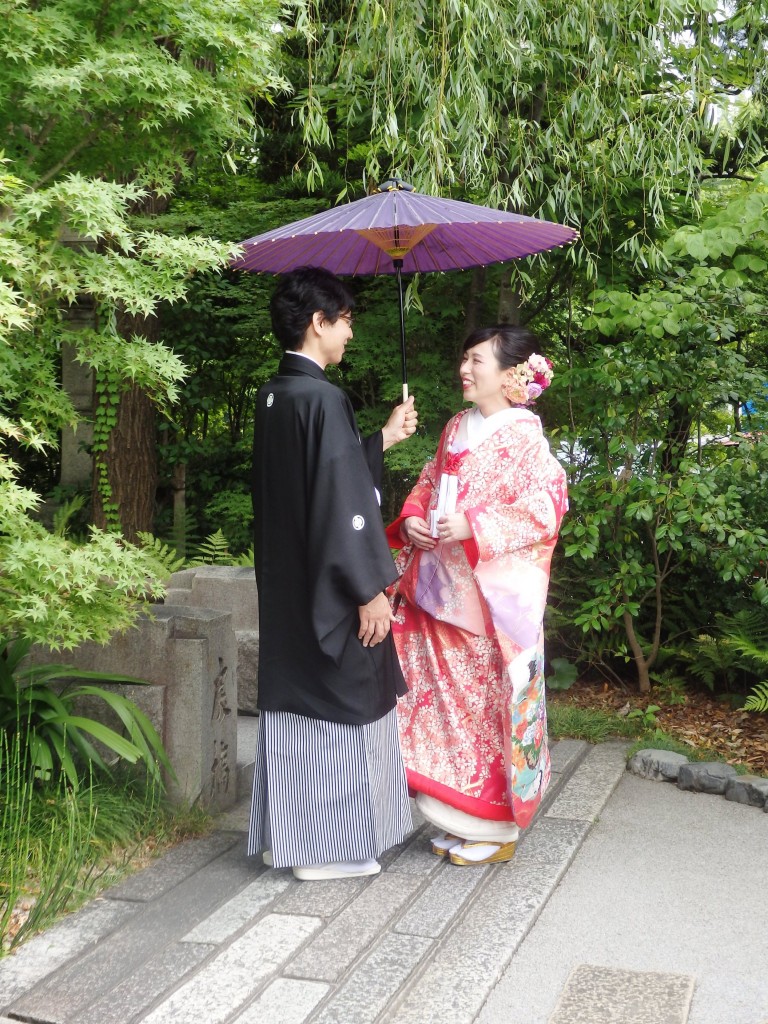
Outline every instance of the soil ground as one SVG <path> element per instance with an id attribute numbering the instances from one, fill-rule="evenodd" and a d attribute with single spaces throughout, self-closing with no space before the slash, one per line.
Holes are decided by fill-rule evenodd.
<path id="1" fill-rule="evenodd" d="M 646 710 L 649 705 L 657 705 L 660 710 L 656 711 L 657 727 L 679 740 L 699 748 L 707 748 L 730 763 L 746 765 L 751 773 L 768 777 L 768 714 L 744 711 L 733 707 L 726 699 L 716 697 L 703 690 L 691 690 L 678 697 L 652 690 L 650 694 L 641 695 L 631 689 L 604 682 L 579 681 L 568 691 L 548 694 L 548 700 L 625 715 L 634 709 Z"/>

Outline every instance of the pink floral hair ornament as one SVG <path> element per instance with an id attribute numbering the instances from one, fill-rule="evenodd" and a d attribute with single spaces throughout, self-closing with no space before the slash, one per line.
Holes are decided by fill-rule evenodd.
<path id="1" fill-rule="evenodd" d="M 502 392 L 505 398 L 514 405 L 526 406 L 532 404 L 549 386 L 553 377 L 553 364 L 549 359 L 534 352 L 526 361 L 508 369 L 502 385 Z"/>

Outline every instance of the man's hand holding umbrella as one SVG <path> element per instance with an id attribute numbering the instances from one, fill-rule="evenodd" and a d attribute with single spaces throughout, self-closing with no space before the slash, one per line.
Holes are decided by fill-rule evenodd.
<path id="1" fill-rule="evenodd" d="M 383 440 L 383 447 L 385 451 L 395 444 L 407 439 L 414 433 L 418 425 L 418 414 L 414 404 L 414 399 L 412 395 L 404 402 L 395 407 L 382 430 Z"/>

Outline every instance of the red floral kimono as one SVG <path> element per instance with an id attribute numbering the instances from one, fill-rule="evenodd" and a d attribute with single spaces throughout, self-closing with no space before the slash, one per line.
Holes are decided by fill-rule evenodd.
<path id="1" fill-rule="evenodd" d="M 516 407 L 490 417 L 486 424 L 476 408 L 452 417 L 443 432 L 434 461 L 428 462 L 388 534 L 394 547 L 404 545 L 398 528 L 406 517 L 416 515 L 428 520 L 446 491 L 452 493 L 456 511 L 465 513 L 472 529 L 473 539 L 459 543 L 440 543 L 430 552 L 407 545 L 397 557 L 400 578 L 393 593 L 396 618 L 392 631 L 409 692 L 398 704 L 401 743 L 410 788 L 479 818 L 528 825 L 550 780 L 543 673 L 543 621 L 551 558 L 567 502 L 565 472 L 551 453 L 536 414 Z M 479 421 L 481 428 L 472 443 L 472 427 Z"/>

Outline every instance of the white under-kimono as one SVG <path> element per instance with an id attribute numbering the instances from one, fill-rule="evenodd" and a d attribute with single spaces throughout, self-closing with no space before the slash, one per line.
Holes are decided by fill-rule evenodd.
<path id="1" fill-rule="evenodd" d="M 528 409 L 515 407 L 484 417 L 475 407 L 452 418 L 443 431 L 435 459 L 425 466 L 398 519 L 389 528 L 390 543 L 402 548 L 401 523 L 409 516 L 464 512 L 473 536 L 465 542 L 439 543 L 431 552 L 406 545 L 398 556 L 399 579 L 392 598 L 397 617 L 392 631 L 409 692 L 398 704 L 399 732 L 409 787 L 429 820 L 466 838 L 507 841 L 515 837 L 508 830 L 529 825 L 550 779 L 543 669 L 543 620 L 552 554 L 567 503 L 566 476 L 545 439 L 539 418 Z"/>

